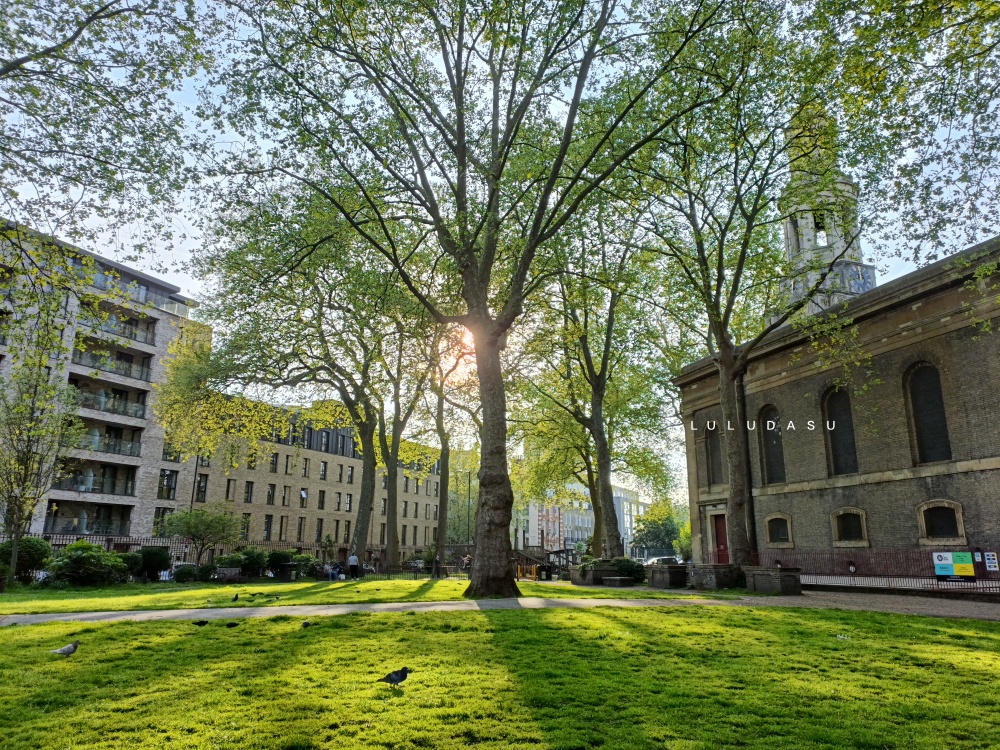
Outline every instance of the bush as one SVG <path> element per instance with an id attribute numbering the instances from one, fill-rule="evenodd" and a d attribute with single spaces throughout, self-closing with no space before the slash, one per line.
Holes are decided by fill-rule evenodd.
<path id="1" fill-rule="evenodd" d="M 4 591 L 11 577 L 9 565 L 0 563 L 0 594 Z"/>
<path id="2" fill-rule="evenodd" d="M 293 554 L 284 550 L 273 550 L 268 554 L 267 563 L 268 568 L 277 575 L 281 570 L 282 565 L 293 561 Z"/>
<path id="3" fill-rule="evenodd" d="M 196 581 L 198 578 L 198 566 L 192 565 L 184 565 L 175 569 L 173 581 L 180 583 L 190 583 Z"/>
<path id="4" fill-rule="evenodd" d="M 35 537 L 22 537 L 19 543 L 16 577 L 22 582 L 30 584 L 34 572 L 44 569 L 46 562 L 52 555 L 51 545 L 43 539 Z M 8 569 L 12 550 L 12 541 L 7 541 L 0 545 L 0 558 L 3 562 L 5 569 Z M 8 582 L 14 582 L 11 578 Z"/>
<path id="5" fill-rule="evenodd" d="M 107 551 L 102 547 L 82 540 L 66 546 L 52 561 L 47 568 L 53 579 L 80 586 L 97 586 L 123 582 L 127 579 L 128 569 L 120 555 Z"/>
<path id="6" fill-rule="evenodd" d="M 171 565 L 170 549 L 166 547 L 141 547 L 139 553 L 142 557 L 141 573 L 151 582 L 155 582 L 159 580 L 162 572 L 169 569 Z"/>
<path id="7" fill-rule="evenodd" d="M 296 565 L 296 569 L 298 577 L 308 577 L 313 578 L 318 577 L 316 569 L 321 568 L 320 560 L 312 555 L 303 554 L 301 555 L 296 555 L 291 559 Z"/>
<path id="8" fill-rule="evenodd" d="M 215 558 L 215 564 L 220 568 L 242 568 L 244 561 L 243 555 L 237 552 L 225 555 L 222 555 Z"/>
<path id="9" fill-rule="evenodd" d="M 626 557 L 618 557 L 610 561 L 615 568 L 618 575 L 623 577 L 628 576 L 632 577 L 636 583 L 643 583 L 646 578 L 646 572 L 644 566 L 638 562 Z"/>
<path id="10" fill-rule="evenodd" d="M 205 564 L 197 567 L 197 580 L 203 582 L 209 582 L 215 574 L 217 572 L 218 566 L 213 563 Z"/>
<path id="11" fill-rule="evenodd" d="M 245 548 L 241 554 L 243 561 L 241 568 L 244 575 L 257 577 L 262 575 L 268 564 L 268 555 L 264 550 L 257 548 Z"/>
<path id="12" fill-rule="evenodd" d="M 137 552 L 128 552 L 126 553 L 119 553 L 120 558 L 127 568 L 129 574 L 132 578 L 137 579 L 141 573 L 143 562 L 142 555 Z"/>

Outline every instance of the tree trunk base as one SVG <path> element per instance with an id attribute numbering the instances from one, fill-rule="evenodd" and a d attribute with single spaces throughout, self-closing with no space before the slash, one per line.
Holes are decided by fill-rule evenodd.
<path id="1" fill-rule="evenodd" d="M 484 580 L 472 581 L 463 594 L 464 598 L 486 598 L 490 597 L 509 598 L 514 598 L 522 596 L 514 579 L 506 577 L 498 577 Z"/>

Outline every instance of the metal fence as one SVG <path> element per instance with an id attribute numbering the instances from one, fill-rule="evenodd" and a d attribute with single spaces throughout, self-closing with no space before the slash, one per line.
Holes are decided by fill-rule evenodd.
<path id="1" fill-rule="evenodd" d="M 980 593 L 1000 593 L 1000 570 L 989 570 L 988 553 L 980 549 L 960 548 L 925 549 L 877 549 L 851 548 L 825 551 L 765 550 L 751 554 L 751 564 L 769 567 L 800 567 L 802 584 L 810 585 L 886 589 Z M 965 580 L 957 580 L 958 576 L 936 575 L 934 553 L 964 553 L 971 556 L 974 575 Z M 705 563 L 727 564 L 729 559 L 727 554 L 707 553 Z"/>

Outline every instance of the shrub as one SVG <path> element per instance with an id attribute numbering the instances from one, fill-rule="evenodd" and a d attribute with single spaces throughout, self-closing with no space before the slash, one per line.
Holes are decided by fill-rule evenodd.
<path id="1" fill-rule="evenodd" d="M 141 573 L 151 582 L 159 581 L 161 572 L 169 569 L 171 565 L 170 549 L 166 547 L 141 547 L 139 553 L 142 557 Z"/>
<path id="2" fill-rule="evenodd" d="M 618 557 L 610 561 L 619 576 L 631 576 L 637 584 L 645 581 L 646 577 L 646 572 L 644 566 L 638 562 L 626 557 Z"/>
<path id="3" fill-rule="evenodd" d="M 268 564 L 268 555 L 264 550 L 257 548 L 245 548 L 241 554 L 243 561 L 241 568 L 244 575 L 257 577 L 262 575 Z"/>
<path id="4" fill-rule="evenodd" d="M 96 586 L 122 582 L 127 579 L 128 569 L 120 555 L 106 551 L 103 547 L 82 540 L 66 546 L 52 561 L 47 568 L 53 579 L 81 586 Z"/>
<path id="5" fill-rule="evenodd" d="M 119 553 L 120 558 L 127 568 L 129 575 L 133 578 L 137 578 L 140 576 L 143 563 L 142 555 L 137 552 L 127 552 L 125 553 Z"/>
<path id="6" fill-rule="evenodd" d="M 4 591 L 11 577 L 9 565 L 0 563 L 0 594 Z"/>
<path id="7" fill-rule="evenodd" d="M 215 558 L 215 564 L 221 568 L 242 568 L 244 561 L 243 555 L 237 552 L 225 555 L 222 555 Z"/>
<path id="8" fill-rule="evenodd" d="M 209 582 L 215 574 L 217 572 L 218 566 L 213 563 L 197 566 L 197 580 L 203 582 Z"/>
<path id="9" fill-rule="evenodd" d="M 293 561 L 293 554 L 284 550 L 273 550 L 268 554 L 267 565 L 270 570 L 276 574 L 280 572 L 282 565 Z"/>
<path id="10" fill-rule="evenodd" d="M 180 583 L 188 583 L 196 581 L 198 578 L 198 566 L 192 565 L 184 565 L 177 568 L 174 573 L 174 581 Z"/>
<path id="11" fill-rule="evenodd" d="M 19 544 L 16 577 L 24 583 L 30 583 L 34 572 L 44 569 L 46 562 L 52 555 L 51 545 L 43 539 L 35 537 L 21 537 Z M 0 559 L 5 563 L 5 569 L 9 568 L 9 562 L 12 550 L 12 541 L 7 541 L 0 545 Z"/>
<path id="12" fill-rule="evenodd" d="M 317 577 L 317 568 L 321 567 L 320 561 L 315 556 L 305 554 L 296 555 L 291 559 L 296 565 L 296 569 L 298 577 Z"/>

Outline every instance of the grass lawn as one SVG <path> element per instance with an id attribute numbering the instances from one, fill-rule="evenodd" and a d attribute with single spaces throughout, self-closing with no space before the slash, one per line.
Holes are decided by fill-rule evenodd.
<path id="1" fill-rule="evenodd" d="M 529 610 L 451 613 L 367 614 L 319 618 L 306 630 L 298 618 L 244 619 L 231 631 L 220 620 L 200 629 L 187 622 L 111 623 L 56 623 L 0 629 L 0 744 L 5 750 L 46 748 L 199 748 L 283 750 L 377 748 L 583 749 L 848 748 L 948 749 L 1000 747 L 1000 624 L 881 614 L 806 610 L 689 607 L 681 609 Z M 376 678 L 404 665 L 416 670 L 401 690 L 373 682 Z M 63 658 L 47 652 L 77 638 L 83 643 L 75 657 Z"/>
<path id="2" fill-rule="evenodd" d="M 19 614 L 245 606 L 279 606 L 293 604 L 333 604 L 408 601 L 447 601 L 460 599 L 469 582 L 463 579 L 423 580 L 380 580 L 335 582 L 255 583 L 236 585 L 180 584 L 168 583 L 126 585 L 103 589 L 81 589 L 63 590 L 25 589 L 0 595 L 0 615 Z M 627 589 L 594 588 L 574 586 L 568 583 L 549 583 L 519 582 L 522 596 L 556 598 L 697 598 L 705 595 L 682 592 L 669 592 L 644 586 Z M 238 602 L 231 602 L 235 593 L 240 595 Z M 254 592 L 264 596 L 251 597 Z"/>

